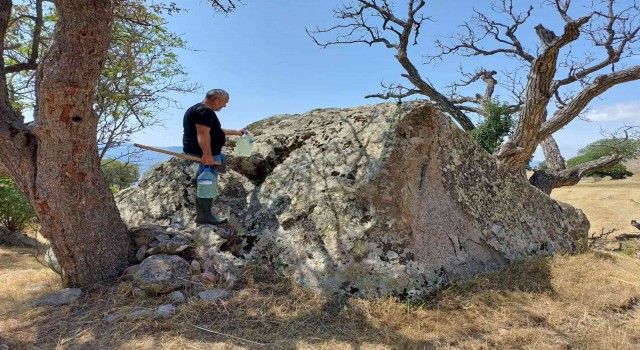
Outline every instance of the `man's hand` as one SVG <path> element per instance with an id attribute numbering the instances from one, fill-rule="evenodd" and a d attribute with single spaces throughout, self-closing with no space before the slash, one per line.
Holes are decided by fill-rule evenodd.
<path id="1" fill-rule="evenodd" d="M 241 136 L 246 133 L 247 134 L 250 132 L 246 129 L 237 130 L 229 129 L 223 129 L 223 133 L 224 132 L 226 136 Z"/>
<path id="2" fill-rule="evenodd" d="M 212 155 L 203 155 L 201 160 L 202 164 L 207 165 L 214 165 L 214 159 Z"/>

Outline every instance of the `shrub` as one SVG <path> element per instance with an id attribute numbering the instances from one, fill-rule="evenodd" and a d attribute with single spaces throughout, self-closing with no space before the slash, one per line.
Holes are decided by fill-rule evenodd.
<path id="1" fill-rule="evenodd" d="M 476 140 L 476 142 L 488 152 L 493 153 L 502 142 L 503 138 L 511 133 L 514 123 L 513 115 L 510 113 L 506 104 L 498 102 L 492 102 L 484 105 L 484 119 L 478 124 L 476 128 L 470 132 L 471 136 Z"/>
<path id="2" fill-rule="evenodd" d="M 139 166 L 135 164 L 127 163 L 112 159 L 104 159 L 101 166 L 104 178 L 113 194 L 122 189 L 132 185 L 139 177 Z"/>
<path id="3" fill-rule="evenodd" d="M 19 231 L 23 230 L 29 221 L 35 216 L 35 212 L 27 200 L 10 177 L 6 175 L 0 174 L 0 224 L 11 231 Z"/>

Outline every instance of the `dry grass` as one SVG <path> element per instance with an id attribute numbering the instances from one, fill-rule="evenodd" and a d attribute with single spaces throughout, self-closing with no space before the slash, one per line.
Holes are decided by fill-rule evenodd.
<path id="1" fill-rule="evenodd" d="M 228 301 L 210 304 L 193 298 L 188 304 L 179 305 L 175 316 L 167 320 L 120 320 L 110 324 L 105 322 L 105 315 L 141 308 L 151 309 L 168 302 L 162 298 L 134 297 L 131 285 L 122 282 L 117 288 L 103 287 L 92 291 L 78 303 L 64 307 L 33 308 L 30 301 L 57 288 L 57 276 L 35 262 L 25 250 L 0 249 L 0 349 L 326 349 L 640 349 L 640 261 L 625 250 L 620 253 L 590 252 L 582 255 L 532 259 L 516 265 L 505 272 L 481 275 L 471 280 L 458 282 L 418 303 L 409 303 L 390 298 L 367 300 L 322 297 L 292 286 L 288 282 L 265 271 L 248 272 L 244 286 Z M 618 181 L 583 182 L 576 186 L 554 191 L 554 197 L 580 207 L 592 221 L 592 231 L 616 228 L 623 232 L 634 232 L 627 222 L 638 216 L 640 176 Z"/>
<path id="2" fill-rule="evenodd" d="M 621 180 L 603 180 L 595 181 L 591 178 L 586 178 L 576 185 L 553 190 L 552 194 L 553 198 L 570 204 L 583 210 L 591 222 L 591 232 L 601 232 L 616 229 L 614 236 L 621 233 L 640 233 L 640 232 L 629 224 L 632 219 L 640 219 L 640 160 L 636 160 L 627 164 L 628 169 L 637 175 Z"/>
<path id="3" fill-rule="evenodd" d="M 472 280 L 460 282 L 431 296 L 421 303 L 412 305 L 389 297 L 370 301 L 353 299 L 327 298 L 313 295 L 263 271 L 249 274 L 245 286 L 226 302 L 206 303 L 199 300 L 180 305 L 173 319 L 159 321 L 150 319 L 138 321 L 123 319 L 107 325 L 104 316 L 117 311 L 124 312 L 137 308 L 152 308 L 168 301 L 161 298 L 142 299 L 133 296 L 131 286 L 124 283 L 114 290 L 106 287 L 93 291 L 78 304 L 56 308 L 30 308 L 27 303 L 38 295 L 9 292 L 16 296 L 0 300 L 0 347 L 18 348 L 99 349 L 419 349 L 489 349 L 499 348 L 520 349 L 640 349 L 640 260 L 625 255 L 592 252 L 583 255 L 533 259 L 516 265 L 504 272 L 478 276 Z M 0 270 L 3 276 L 31 260 L 15 251 L 2 250 L 3 263 Z M 30 273 L 41 277 L 31 279 L 33 283 L 45 278 L 56 278 L 34 265 Z M 20 283 L 9 290 L 17 290 L 30 283 L 13 281 L 24 279 L 24 275 L 10 277 L 10 283 Z"/>

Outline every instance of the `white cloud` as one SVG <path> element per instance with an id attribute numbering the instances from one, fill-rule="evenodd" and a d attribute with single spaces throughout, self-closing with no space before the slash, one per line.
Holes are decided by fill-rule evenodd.
<path id="1" fill-rule="evenodd" d="M 629 102 L 600 107 L 593 108 L 586 113 L 586 118 L 595 121 L 629 121 L 640 122 L 640 101 L 632 101 L 634 102 Z"/>

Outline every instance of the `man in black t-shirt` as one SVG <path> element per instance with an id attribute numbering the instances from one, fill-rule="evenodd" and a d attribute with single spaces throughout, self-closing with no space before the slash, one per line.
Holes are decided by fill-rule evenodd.
<path id="1" fill-rule="evenodd" d="M 223 162 L 225 157 L 222 151 L 227 136 L 233 135 L 240 136 L 248 132 L 244 129 L 240 130 L 235 130 L 223 129 L 219 120 L 215 112 L 219 111 L 224 108 L 229 101 L 229 94 L 220 88 L 208 91 L 204 100 L 187 109 L 184 116 L 183 123 L 184 132 L 183 135 L 183 153 L 194 155 L 202 158 L 196 177 L 203 171 L 204 167 L 213 165 L 214 161 Z M 196 195 L 196 210 L 197 214 L 195 220 L 199 224 L 210 224 L 217 225 L 227 222 L 226 218 L 219 219 L 211 213 L 213 198 L 198 198 Z"/>

